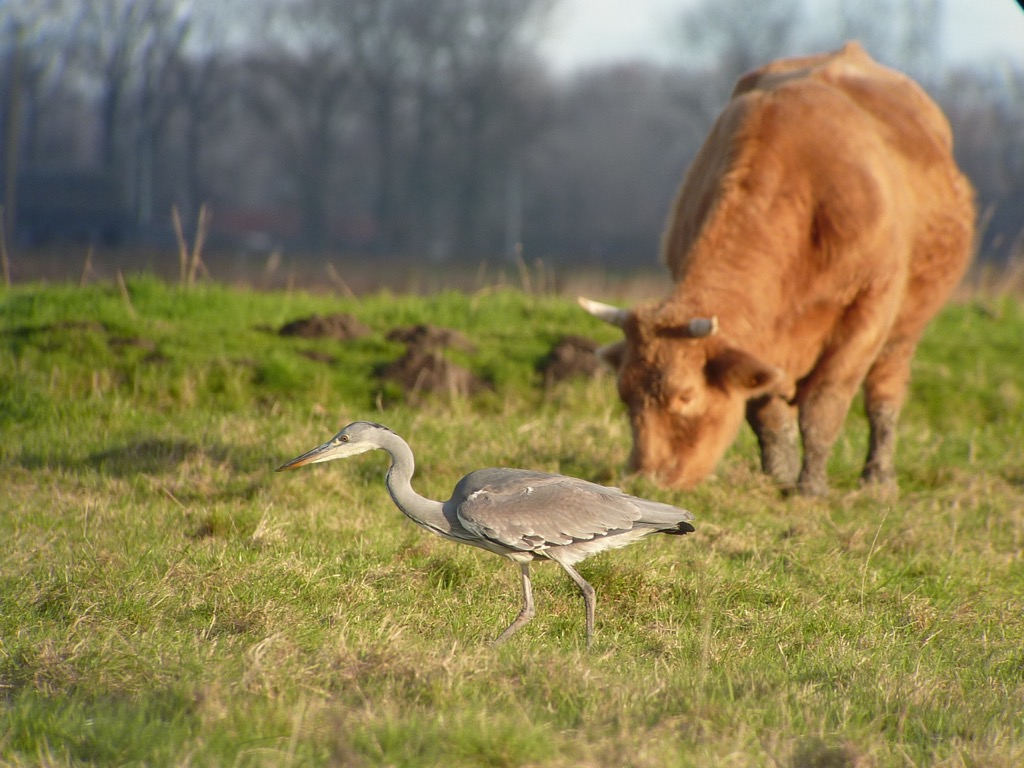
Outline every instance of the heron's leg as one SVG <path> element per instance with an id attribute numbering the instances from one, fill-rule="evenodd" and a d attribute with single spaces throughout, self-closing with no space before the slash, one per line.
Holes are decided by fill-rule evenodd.
<path id="1" fill-rule="evenodd" d="M 586 611 L 586 633 L 587 649 L 591 647 L 595 621 L 595 614 L 596 594 L 594 589 L 570 564 L 556 560 L 577 585 L 584 599 Z"/>
<path id="2" fill-rule="evenodd" d="M 514 621 L 493 641 L 494 646 L 502 643 L 521 627 L 531 620 L 535 614 L 535 610 L 528 562 L 522 562 L 520 566 L 524 601 L 522 609 Z"/>

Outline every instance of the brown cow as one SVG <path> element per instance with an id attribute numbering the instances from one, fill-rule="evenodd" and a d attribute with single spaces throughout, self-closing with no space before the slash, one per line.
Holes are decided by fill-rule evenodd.
<path id="1" fill-rule="evenodd" d="M 862 477 L 869 482 L 893 483 L 896 423 L 908 383 L 911 358 L 921 334 L 962 276 L 971 255 L 974 220 L 973 191 L 953 160 L 951 128 L 940 110 L 912 80 L 873 61 L 857 43 L 849 43 L 838 52 L 775 62 L 742 77 L 681 185 L 663 241 L 662 255 L 677 285 L 670 298 L 627 311 L 581 298 L 583 308 L 624 330 L 625 339 L 603 350 L 605 359 L 618 369 L 618 390 L 629 409 L 634 439 L 631 466 L 669 485 L 690 488 L 709 474 L 735 436 L 745 414 L 759 439 L 763 469 L 783 485 L 814 495 L 827 491 L 826 461 L 858 387 L 863 384 L 871 441 Z M 805 450 L 801 468 L 797 429 Z"/>

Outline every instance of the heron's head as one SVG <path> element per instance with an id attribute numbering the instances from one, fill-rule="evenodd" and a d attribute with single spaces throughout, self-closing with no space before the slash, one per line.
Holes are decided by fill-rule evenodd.
<path id="1" fill-rule="evenodd" d="M 327 442 L 295 458 L 279 467 L 276 471 L 284 471 L 311 464 L 320 463 L 353 456 L 381 447 L 380 439 L 384 435 L 393 434 L 391 430 L 382 425 L 369 422 L 355 422 L 345 427 Z"/>

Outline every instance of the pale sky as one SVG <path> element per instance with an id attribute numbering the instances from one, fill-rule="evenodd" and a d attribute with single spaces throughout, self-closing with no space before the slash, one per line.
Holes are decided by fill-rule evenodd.
<path id="1" fill-rule="evenodd" d="M 561 0 L 548 25 L 548 35 L 541 49 L 556 71 L 566 73 L 582 66 L 616 60 L 650 58 L 667 61 L 677 58 L 679 45 L 674 38 L 682 10 L 697 4 L 700 0 Z M 943 58 L 952 63 L 999 57 L 1024 67 L 1024 13 L 1014 0 L 945 0 Z"/>

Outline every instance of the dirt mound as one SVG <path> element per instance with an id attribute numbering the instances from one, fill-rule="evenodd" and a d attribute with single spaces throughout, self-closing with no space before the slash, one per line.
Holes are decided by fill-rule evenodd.
<path id="1" fill-rule="evenodd" d="M 282 326 L 277 333 L 282 336 L 291 336 L 303 338 L 332 338 L 338 340 L 346 340 L 358 338 L 366 335 L 370 332 L 368 328 L 355 318 L 346 314 L 333 314 L 325 316 L 315 314 L 309 317 L 295 320 Z"/>
<path id="2" fill-rule="evenodd" d="M 484 382 L 470 371 L 449 361 L 436 350 L 410 347 L 402 357 L 380 369 L 377 375 L 382 379 L 397 383 L 405 392 L 408 398 L 412 402 L 427 394 L 441 394 L 451 396 L 464 397 L 472 394 L 484 387 Z"/>
<path id="3" fill-rule="evenodd" d="M 415 402 L 424 395 L 439 394 L 451 397 L 463 397 L 471 395 L 486 387 L 487 383 L 467 369 L 448 360 L 442 353 L 442 349 L 451 348 L 468 353 L 476 352 L 476 347 L 464 335 L 451 329 L 425 324 L 396 328 L 387 334 L 387 340 L 403 343 L 407 349 L 403 356 L 378 370 L 378 377 L 398 384 L 406 394 L 408 401 Z"/>
<path id="4" fill-rule="evenodd" d="M 409 347 L 421 350 L 451 348 L 466 352 L 474 352 L 476 348 L 467 338 L 457 331 L 451 329 L 425 324 L 419 324 L 414 326 L 393 329 L 387 336 L 388 340 L 403 343 Z"/>
<path id="5" fill-rule="evenodd" d="M 596 375 L 602 370 L 603 365 L 595 353 L 598 346 L 593 340 L 569 334 L 558 341 L 537 368 L 543 375 L 545 387 L 570 378 Z"/>

